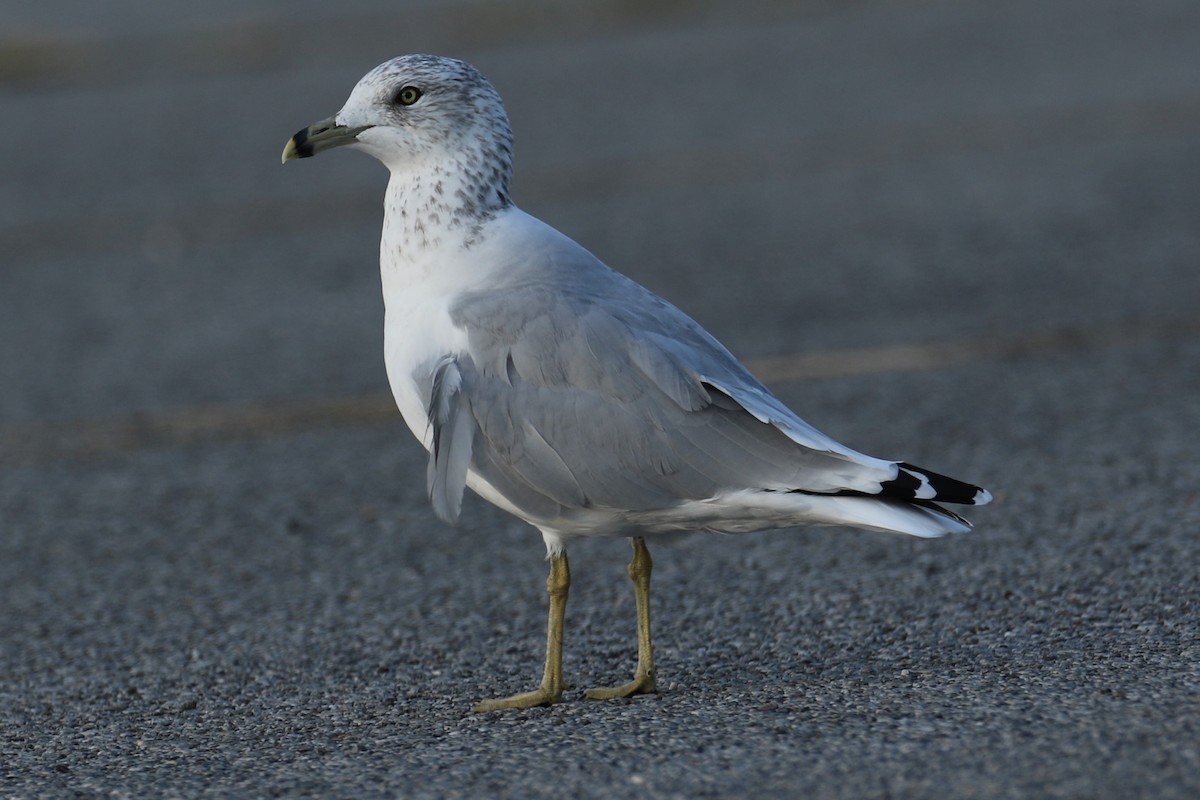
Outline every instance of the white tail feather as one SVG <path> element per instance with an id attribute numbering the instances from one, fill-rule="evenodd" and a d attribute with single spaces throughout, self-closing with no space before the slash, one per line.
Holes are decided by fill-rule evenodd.
<path id="1" fill-rule="evenodd" d="M 615 525 L 612 512 L 591 509 L 574 511 L 570 517 L 570 524 L 554 530 L 569 531 L 575 535 L 613 535 L 617 531 L 637 530 L 647 534 L 705 530 L 726 533 L 739 533 L 811 525 L 839 525 L 907 534 L 924 538 L 932 538 L 970 530 L 971 524 L 948 512 L 903 501 L 869 496 L 838 496 L 779 491 L 739 490 L 722 494 L 707 500 L 692 500 L 668 508 L 645 511 L 623 512 Z"/>
<path id="2" fill-rule="evenodd" d="M 970 524 L 953 515 L 930 508 L 897 501 L 883 500 L 870 497 L 810 497 L 805 498 L 812 507 L 809 513 L 824 518 L 816 524 L 837 524 L 907 534 L 924 538 L 933 538 L 952 533 L 962 533 L 970 530 Z"/>

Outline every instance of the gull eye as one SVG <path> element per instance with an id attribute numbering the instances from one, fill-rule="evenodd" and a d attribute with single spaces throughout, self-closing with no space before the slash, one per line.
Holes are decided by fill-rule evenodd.
<path id="1" fill-rule="evenodd" d="M 410 106 L 416 103 L 423 95 L 422 90 L 414 86 L 402 86 L 395 94 L 392 99 L 393 104 L 397 105 Z"/>

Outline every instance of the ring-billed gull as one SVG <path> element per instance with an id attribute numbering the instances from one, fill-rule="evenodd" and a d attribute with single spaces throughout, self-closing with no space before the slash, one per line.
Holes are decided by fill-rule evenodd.
<path id="1" fill-rule="evenodd" d="M 969 530 L 969 524 L 933 501 L 980 505 L 991 500 L 986 490 L 909 464 L 870 457 L 828 438 L 785 407 L 714 338 L 678 309 L 607 266 L 571 239 L 518 209 L 510 198 L 512 135 L 500 95 L 478 71 L 460 60 L 412 54 L 390 60 L 362 77 L 337 115 L 295 133 L 282 152 L 284 162 L 344 145 L 367 152 L 390 169 L 379 261 L 385 305 L 385 361 L 392 392 L 407 425 L 428 450 L 427 484 L 434 511 L 448 523 L 457 520 L 465 487 L 539 529 L 548 551 L 550 607 L 544 673 L 539 689 L 476 705 L 479 711 L 557 703 L 563 694 L 562 655 L 563 618 L 570 580 L 565 544 L 576 536 L 630 537 L 634 552 L 628 571 L 635 588 L 638 634 L 637 667 L 631 683 L 586 693 L 596 700 L 655 691 L 648 599 L 651 561 L 645 541 L 687 530 L 737 533 L 802 525 L 842 525 L 932 537 Z"/>

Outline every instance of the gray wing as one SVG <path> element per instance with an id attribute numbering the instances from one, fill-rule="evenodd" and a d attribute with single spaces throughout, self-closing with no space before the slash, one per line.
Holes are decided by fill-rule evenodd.
<path id="1" fill-rule="evenodd" d="M 468 465 L 529 516 L 552 520 L 565 508 L 656 509 L 738 488 L 790 491 L 875 493 L 899 472 L 896 464 L 852 452 L 800 420 L 762 386 L 728 351 L 681 311 L 579 250 L 563 252 L 535 275 L 518 273 L 504 285 L 462 295 L 451 309 L 452 319 L 469 334 L 466 351 L 449 355 L 415 376 L 427 393 L 434 441 L 429 468 L 429 488 L 438 514 L 450 520 L 457 516 Z"/>
<path id="2" fill-rule="evenodd" d="M 473 441 L 477 427 L 463 389 L 462 374 L 453 357 L 443 357 L 434 367 L 431 373 L 428 413 L 433 435 L 427 471 L 427 489 L 436 514 L 443 519 L 456 520 L 461 510 L 462 496 L 473 448 Z"/>

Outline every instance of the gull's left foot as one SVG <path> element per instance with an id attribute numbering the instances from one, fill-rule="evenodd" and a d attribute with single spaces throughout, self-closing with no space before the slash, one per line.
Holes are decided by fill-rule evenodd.
<path id="1" fill-rule="evenodd" d="M 561 701 L 565 685 L 562 668 L 562 645 L 564 616 L 570 581 L 569 565 L 565 550 L 550 554 L 550 572 L 547 582 L 550 603 L 547 630 L 546 660 L 542 681 L 537 689 L 508 697 L 481 701 L 471 708 L 476 712 L 487 712 L 505 709 L 523 709 L 554 704 Z"/>
<path id="2" fill-rule="evenodd" d="M 485 700 L 481 701 L 472 707 L 472 711 L 480 713 L 506 709 L 523 709 L 541 706 L 547 706 L 561 701 L 562 689 L 548 689 L 543 686 L 538 689 L 530 692 L 517 694 L 510 697 Z"/>

